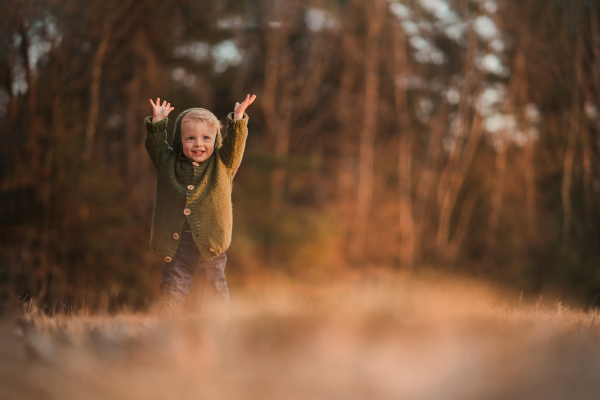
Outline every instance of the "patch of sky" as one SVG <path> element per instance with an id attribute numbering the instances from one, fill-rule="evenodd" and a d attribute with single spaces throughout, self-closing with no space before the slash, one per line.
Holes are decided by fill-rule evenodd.
<path id="1" fill-rule="evenodd" d="M 214 61 L 214 68 L 215 72 L 220 73 L 224 72 L 230 66 L 234 66 L 239 65 L 242 59 L 242 55 L 241 52 L 233 40 L 225 40 L 212 47 L 211 53 L 213 57 Z"/>
<path id="2" fill-rule="evenodd" d="M 523 131 L 519 130 L 509 134 L 509 138 L 519 146 L 521 147 L 529 143 L 535 142 L 539 137 L 539 131 L 536 127 L 532 127 Z"/>
<path id="3" fill-rule="evenodd" d="M 453 40 L 455 41 L 459 41 L 463 39 L 464 38 L 464 34 L 466 30 L 466 24 L 461 22 L 462 23 L 457 23 L 449 25 L 444 28 L 444 33 L 448 38 Z"/>
<path id="4" fill-rule="evenodd" d="M 195 75 L 191 74 L 186 74 L 182 80 L 182 84 L 187 87 L 191 87 L 195 84 L 197 79 Z"/>
<path id="5" fill-rule="evenodd" d="M 492 136 L 493 144 L 497 151 L 505 146 L 506 140 L 510 140 L 519 146 L 523 146 L 528 143 L 535 142 L 539 137 L 539 129 L 535 126 L 531 126 L 523 130 L 519 126 L 517 121 L 514 115 L 509 115 L 497 113 L 486 118 L 484 122 L 484 130 Z"/>
<path id="6" fill-rule="evenodd" d="M 217 22 L 217 29 L 228 30 L 240 28 L 242 27 L 244 22 L 242 17 L 239 15 L 234 15 L 236 16 L 232 16 L 225 18 L 219 19 Z"/>
<path id="7" fill-rule="evenodd" d="M 443 19 L 451 10 L 450 6 L 446 1 L 442 0 L 419 0 L 421 7 L 439 19 Z"/>
<path id="8" fill-rule="evenodd" d="M 30 66 L 29 64 L 30 69 L 36 69 L 38 62 L 46 56 L 50 52 L 52 48 L 60 44 L 62 40 L 62 36 L 59 31 L 54 17 L 50 15 L 46 15 L 43 19 L 35 21 L 28 30 L 30 45 L 28 52 Z"/>
<path id="9" fill-rule="evenodd" d="M 427 40 L 420 36 L 414 36 L 410 38 L 409 42 L 414 49 L 419 50 L 424 50 L 428 49 L 431 45 L 430 44 Z"/>
<path id="10" fill-rule="evenodd" d="M 479 96 L 476 102 L 476 106 L 479 112 L 484 116 L 489 116 L 493 114 L 500 106 L 504 102 L 506 95 L 506 87 L 501 84 L 497 84 L 497 85 L 486 87 L 483 91 Z"/>
<path id="11" fill-rule="evenodd" d="M 447 60 L 446 61 L 446 56 L 442 52 L 435 48 L 432 48 L 426 51 L 417 51 L 415 54 L 415 58 L 418 62 L 423 63 L 432 63 L 438 65 L 444 64 Z"/>
<path id="12" fill-rule="evenodd" d="M 530 123 L 534 124 L 538 124 L 541 120 L 541 113 L 539 109 L 536 104 L 531 103 L 526 106 L 525 111 L 525 116 Z M 596 110 L 596 117 L 597 115 L 597 108 Z M 586 101 L 586 107 L 588 103 Z"/>
<path id="13" fill-rule="evenodd" d="M 478 64 L 479 68 L 493 74 L 500 76 L 508 76 L 508 69 L 503 65 L 498 56 L 491 54 L 487 54 L 478 60 Z"/>
<path id="14" fill-rule="evenodd" d="M 590 120 L 595 121 L 600 117 L 600 113 L 597 106 L 593 102 L 589 101 L 586 101 L 584 105 L 584 110 L 587 116 Z"/>
<path id="15" fill-rule="evenodd" d="M 418 28 L 421 33 L 428 33 L 430 34 L 434 32 L 434 28 L 432 24 L 429 21 L 423 20 L 417 24 Z"/>
<path id="16" fill-rule="evenodd" d="M 200 62 L 205 61 L 209 58 L 210 52 L 210 46 L 208 43 L 200 41 L 194 41 L 194 42 L 180 46 L 176 47 L 173 52 L 174 57 L 178 58 L 182 58 L 186 57 L 196 62 Z"/>
<path id="17" fill-rule="evenodd" d="M 447 102 L 454 105 L 459 103 L 460 99 L 460 92 L 457 88 L 453 87 L 449 87 L 446 91 L 445 96 Z"/>
<path id="18" fill-rule="evenodd" d="M 427 40 L 420 36 L 412 36 L 409 41 L 410 45 L 416 50 L 415 55 L 416 60 L 421 63 L 425 63 L 442 64 L 446 62 L 446 58 L 444 54 L 432 44 Z"/>
<path id="19" fill-rule="evenodd" d="M 453 152 L 456 148 L 456 139 L 462 135 L 462 130 L 460 122 L 457 112 L 453 112 L 448 114 L 448 129 L 447 134 L 442 139 L 442 146 L 447 153 Z"/>
<path id="20" fill-rule="evenodd" d="M 195 84 L 197 79 L 195 75 L 186 72 L 184 68 L 178 67 L 171 71 L 171 78 L 175 81 L 179 82 L 187 87 L 191 87 Z"/>
<path id="21" fill-rule="evenodd" d="M 506 131 L 508 132 L 515 131 L 517 124 L 515 117 L 512 115 L 506 115 L 497 113 L 490 116 L 485 119 L 484 124 L 484 129 L 489 133 L 493 134 L 502 132 Z"/>
<path id="22" fill-rule="evenodd" d="M 58 44 L 62 41 L 62 36 L 57 26 L 56 19 L 51 15 L 47 15 L 45 19 L 45 26 L 46 32 L 49 38 L 51 38 L 54 42 L 54 43 Z"/>
<path id="23" fill-rule="evenodd" d="M 21 44 L 22 40 L 22 36 L 19 34 L 14 34 L 12 37 L 13 44 L 14 48 L 18 48 Z"/>
<path id="24" fill-rule="evenodd" d="M 483 40 L 489 41 L 497 37 L 499 32 L 493 20 L 487 16 L 481 15 L 474 20 L 473 25 L 475 31 Z"/>
<path id="25" fill-rule="evenodd" d="M 444 137 L 442 140 L 442 146 L 447 153 L 451 152 L 454 148 L 455 146 L 454 139 L 453 139 L 449 137 Z"/>
<path id="26" fill-rule="evenodd" d="M 12 77 L 13 81 L 10 89 L 13 96 L 26 93 L 28 86 L 26 82 L 26 77 L 25 70 L 21 63 L 15 63 L 12 68 Z M 12 38 L 14 48 L 18 49 L 22 41 L 22 37 L 16 34 Z"/>
<path id="27" fill-rule="evenodd" d="M 12 94 L 15 96 L 21 94 L 26 94 L 28 87 L 26 80 L 26 75 L 25 70 L 21 64 L 15 64 L 12 69 L 13 77 L 13 81 L 11 86 Z"/>
<path id="28" fill-rule="evenodd" d="M 536 141 L 539 137 L 539 129 L 538 131 L 537 127 L 530 127 L 527 131 L 527 137 L 530 142 L 532 142 Z"/>
<path id="29" fill-rule="evenodd" d="M 403 20 L 410 18 L 412 15 L 412 11 L 401 3 L 394 1 L 390 1 L 389 8 L 390 10 L 398 19 Z"/>
<path id="30" fill-rule="evenodd" d="M 52 50 L 52 43 L 45 41 L 33 41 L 32 39 L 32 43 L 28 50 L 30 68 L 35 69 L 40 59 L 41 59 Z"/>
<path id="31" fill-rule="evenodd" d="M 467 24 L 464 22 L 460 16 L 456 14 L 453 10 L 449 10 L 442 15 L 434 24 L 435 29 L 440 32 L 441 32 L 449 38 L 455 41 L 459 41 L 463 39 Z"/>
<path id="32" fill-rule="evenodd" d="M 427 122 L 430 120 L 432 112 L 433 112 L 434 106 L 433 102 L 428 98 L 420 98 L 417 103 L 416 112 L 417 118 L 423 122 Z"/>
<path id="33" fill-rule="evenodd" d="M 496 12 L 498 8 L 498 7 L 495 1 L 491 0 L 487 0 L 482 3 L 481 4 L 482 9 L 487 13 L 492 14 Z"/>
<path id="34" fill-rule="evenodd" d="M 491 49 L 496 52 L 499 53 L 504 51 L 505 47 L 504 43 L 501 39 L 497 38 L 494 38 L 489 44 Z"/>
<path id="35" fill-rule="evenodd" d="M 178 67 L 171 71 L 171 76 L 174 81 L 181 81 L 185 75 L 185 71 L 184 68 Z"/>
<path id="36" fill-rule="evenodd" d="M 426 86 L 426 82 L 424 78 L 419 76 L 413 75 L 406 77 L 396 77 L 395 84 L 408 89 L 420 89 Z"/>
<path id="37" fill-rule="evenodd" d="M 43 59 L 51 50 L 55 46 L 59 45 L 62 40 L 62 36 L 59 31 L 55 20 L 51 15 L 47 15 L 41 19 L 35 21 L 26 27 L 27 33 L 29 39 L 30 45 L 27 50 L 29 62 L 29 69 L 36 70 L 39 61 Z M 15 49 L 20 47 L 22 42 L 22 38 L 20 34 L 15 34 L 12 38 L 12 44 Z M 17 83 L 16 91 L 26 90 L 27 85 L 24 83 Z M 18 72 L 13 70 L 13 73 Z"/>
<path id="38" fill-rule="evenodd" d="M 447 11 L 449 12 L 444 13 L 443 17 L 439 19 L 439 22 L 445 24 L 449 25 L 450 24 L 462 23 L 464 21 L 452 10 Z"/>
<path id="39" fill-rule="evenodd" d="M 520 146 L 536 141 L 540 135 L 537 126 L 541 119 L 541 115 L 538 108 L 535 104 L 531 103 L 526 106 L 524 111 L 524 115 L 529 124 L 526 128 L 520 127 L 515 115 L 502 113 L 501 109 L 506 96 L 506 86 L 498 84 L 492 87 L 486 88 L 479 97 L 477 105 L 479 111 L 485 118 L 483 124 L 484 131 L 492 136 L 493 144 L 496 150 L 500 150 L 505 144 L 506 140 L 509 140 Z"/>
<path id="40" fill-rule="evenodd" d="M 305 13 L 304 19 L 307 26 L 310 30 L 315 31 L 320 31 L 324 29 L 335 29 L 339 28 L 340 24 L 334 16 L 327 12 L 323 10 L 316 8 L 309 8 Z"/>
<path id="41" fill-rule="evenodd" d="M 456 112 L 451 115 L 449 127 L 450 127 L 449 132 L 449 136 L 453 139 L 464 137 L 468 130 L 469 122 L 462 120 L 457 112 Z"/>
<path id="42" fill-rule="evenodd" d="M 401 21 L 401 25 L 403 29 L 407 35 L 411 36 L 415 35 L 419 33 L 419 29 L 418 25 L 413 22 L 408 20 Z"/>

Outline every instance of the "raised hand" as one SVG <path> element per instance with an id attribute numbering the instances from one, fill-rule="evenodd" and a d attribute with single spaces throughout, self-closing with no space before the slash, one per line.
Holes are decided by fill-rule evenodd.
<path id="1" fill-rule="evenodd" d="M 253 102 L 256 98 L 256 94 L 251 96 L 248 94 L 245 100 L 241 103 L 236 102 L 235 104 L 234 111 L 234 120 L 238 120 L 242 119 L 245 111 L 248 106 L 253 103 Z"/>
<path id="2" fill-rule="evenodd" d="M 150 99 L 151 104 L 153 109 L 153 118 L 152 122 L 157 122 L 167 117 L 170 112 L 174 109 L 174 107 L 170 107 L 170 103 L 167 103 L 167 101 L 163 101 L 162 106 L 160 103 L 160 98 L 157 97 L 156 104 Z"/>

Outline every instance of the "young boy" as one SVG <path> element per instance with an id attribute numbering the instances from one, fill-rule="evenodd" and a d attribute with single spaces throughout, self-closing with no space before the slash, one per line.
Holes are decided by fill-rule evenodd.
<path id="1" fill-rule="evenodd" d="M 172 149 L 166 141 L 167 116 L 174 108 L 168 103 L 157 98 L 156 103 L 151 100 L 153 116 L 145 119 L 146 132 L 145 147 L 157 171 L 156 192 L 151 235 L 151 247 L 163 260 L 161 290 L 161 308 L 166 313 L 179 314 L 185 296 L 189 294 L 193 276 L 200 280 L 206 295 L 221 302 L 229 303 L 229 293 L 224 272 L 227 259 L 225 252 L 231 243 L 232 225 L 232 204 L 231 199 L 232 181 L 241 161 L 246 141 L 248 116 L 244 111 L 257 97 L 248 95 L 243 102 L 235 104 L 234 111 L 227 116 L 227 135 L 222 139 L 220 132 L 221 124 L 210 111 L 200 108 L 189 109 L 181 113 L 176 120 Z"/>

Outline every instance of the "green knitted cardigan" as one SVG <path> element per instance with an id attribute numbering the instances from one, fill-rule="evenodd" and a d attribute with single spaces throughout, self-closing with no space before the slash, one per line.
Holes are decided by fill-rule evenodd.
<path id="1" fill-rule="evenodd" d="M 191 228 L 193 238 L 203 259 L 209 261 L 226 250 L 231 242 L 233 220 L 231 195 L 233 178 L 241 162 L 248 132 L 247 127 L 248 117 L 245 113 L 243 119 L 234 121 L 232 112 L 227 116 L 227 131 L 224 139 L 218 131 L 213 154 L 202 163 L 194 162 L 184 155 L 181 137 L 181 120 L 192 108 L 181 113 L 176 120 L 173 138 L 173 148 L 166 142 L 168 118 L 152 123 L 152 116 L 145 119 L 146 134 L 145 147 L 157 172 L 156 189 L 151 235 L 151 248 L 162 258 L 168 262 L 172 260 L 177 250 L 186 218 Z"/>

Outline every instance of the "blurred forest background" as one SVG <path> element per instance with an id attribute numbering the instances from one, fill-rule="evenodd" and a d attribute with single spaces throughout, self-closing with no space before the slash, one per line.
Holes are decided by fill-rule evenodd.
<path id="1" fill-rule="evenodd" d="M 246 93 L 257 93 L 257 101 L 249 108 L 250 130 L 245 156 L 234 183 L 234 238 L 229 252 L 228 274 L 246 276 L 277 270 L 293 276 L 309 276 L 337 268 L 368 268 L 379 266 L 409 271 L 425 267 L 481 276 L 533 295 L 550 288 L 591 306 L 600 305 L 600 1 L 590 0 L 163 0 L 3 0 L 0 25 L 0 302 L 9 308 L 34 298 L 46 311 L 125 306 L 143 310 L 158 290 L 160 261 L 148 247 L 156 174 L 145 152 L 143 118 L 151 113 L 148 98 L 168 99 L 175 108 L 169 126 L 170 136 L 176 114 L 195 105 L 211 109 L 221 120 Z"/>

